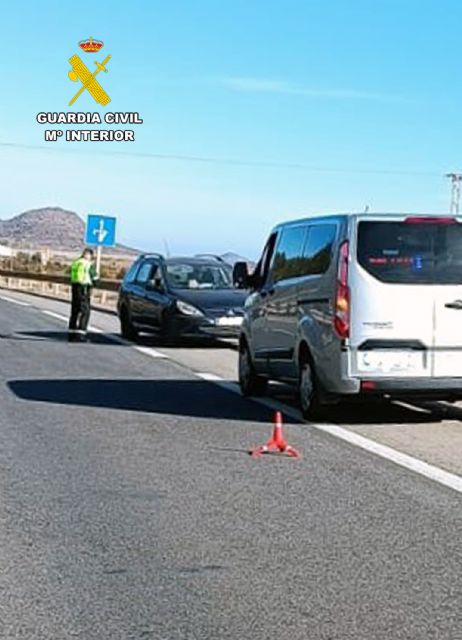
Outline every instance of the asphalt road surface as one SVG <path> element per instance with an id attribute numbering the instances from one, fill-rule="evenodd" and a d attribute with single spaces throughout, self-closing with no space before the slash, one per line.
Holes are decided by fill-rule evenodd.
<path id="1" fill-rule="evenodd" d="M 227 345 L 169 350 L 116 342 L 111 334 L 115 319 L 96 313 L 92 321 L 101 329 L 88 345 L 66 343 L 64 304 L 0 291 L 0 637 L 36 640 L 98 639 L 215 640 L 376 640 L 457 640 L 462 638 L 462 517 L 460 493 L 311 426 L 289 419 L 285 435 L 303 454 L 302 461 L 270 456 L 254 461 L 246 450 L 265 441 L 270 432 L 271 408 L 241 397 L 203 378 L 235 378 L 235 351 Z M 430 461 L 425 429 L 431 432 L 443 468 L 458 474 L 460 430 L 456 408 L 392 406 L 365 422 L 354 408 L 342 425 L 352 433 L 366 433 L 391 445 L 388 425 L 414 435 L 397 441 L 402 450 Z M 285 390 L 277 399 L 294 404 Z"/>

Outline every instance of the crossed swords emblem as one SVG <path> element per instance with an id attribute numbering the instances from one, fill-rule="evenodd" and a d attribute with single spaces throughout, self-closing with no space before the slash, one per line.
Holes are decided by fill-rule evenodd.
<path id="1" fill-rule="evenodd" d="M 68 59 L 72 67 L 68 74 L 69 78 L 76 83 L 79 79 L 82 83 L 82 86 L 69 103 L 70 107 L 86 89 L 89 92 L 95 101 L 105 107 L 110 102 L 110 98 L 96 79 L 96 77 L 100 71 L 108 72 L 105 66 L 112 56 L 108 55 L 102 63 L 94 61 L 97 68 L 92 74 L 77 54 Z"/>

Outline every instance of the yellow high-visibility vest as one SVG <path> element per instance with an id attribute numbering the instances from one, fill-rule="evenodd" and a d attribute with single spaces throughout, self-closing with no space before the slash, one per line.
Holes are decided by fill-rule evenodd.
<path id="1" fill-rule="evenodd" d="M 91 262 L 89 262 L 81 257 L 72 263 L 71 268 L 71 283 L 74 284 L 87 285 L 91 286 L 93 283 L 92 273 L 91 272 L 92 266 Z"/>

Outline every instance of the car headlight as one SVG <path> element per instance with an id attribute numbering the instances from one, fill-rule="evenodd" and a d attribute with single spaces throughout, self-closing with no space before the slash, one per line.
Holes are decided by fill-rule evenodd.
<path id="1" fill-rule="evenodd" d="M 204 314 L 197 308 L 183 301 L 179 300 L 177 300 L 176 305 L 178 309 L 182 314 L 190 316 L 203 316 Z"/>

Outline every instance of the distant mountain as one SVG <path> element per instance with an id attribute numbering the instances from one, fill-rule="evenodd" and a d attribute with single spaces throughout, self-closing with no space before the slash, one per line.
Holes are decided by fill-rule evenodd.
<path id="1" fill-rule="evenodd" d="M 47 207 L 27 211 L 7 220 L 0 220 L 0 244 L 4 244 L 17 249 L 32 250 L 49 249 L 57 251 L 80 251 L 84 245 L 84 240 L 85 223 L 77 213 L 57 207 Z M 111 248 L 111 253 L 137 254 L 136 250 L 118 244 L 115 248 Z"/>
<path id="2" fill-rule="evenodd" d="M 47 249 L 58 252 L 79 252 L 84 246 L 85 223 L 77 213 L 58 207 L 46 207 L 27 211 L 6 220 L 0 220 L 0 245 L 6 245 L 16 250 L 38 251 Z M 136 255 L 141 252 L 119 244 L 105 252 L 113 254 Z M 221 256 L 226 262 L 233 265 L 240 260 L 252 264 L 248 259 L 232 252 L 227 252 Z"/>

